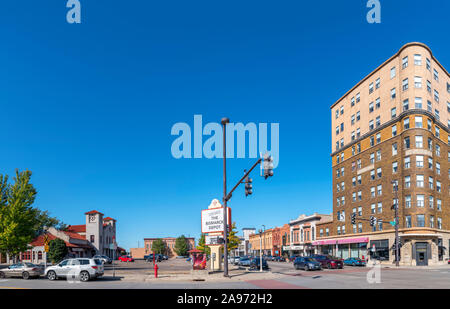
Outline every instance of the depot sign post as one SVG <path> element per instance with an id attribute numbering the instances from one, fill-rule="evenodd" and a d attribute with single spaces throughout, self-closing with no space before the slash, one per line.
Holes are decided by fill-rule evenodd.
<path id="1" fill-rule="evenodd" d="M 231 209 L 227 207 L 225 212 L 223 207 L 217 199 L 214 199 L 211 203 L 207 209 L 201 211 L 201 230 L 202 234 L 205 234 L 205 245 L 209 246 L 211 250 L 211 256 L 210 265 L 212 271 L 220 271 L 222 266 L 221 262 L 222 258 L 224 243 L 224 213 L 226 214 L 228 230 L 232 229 L 231 228 Z"/>

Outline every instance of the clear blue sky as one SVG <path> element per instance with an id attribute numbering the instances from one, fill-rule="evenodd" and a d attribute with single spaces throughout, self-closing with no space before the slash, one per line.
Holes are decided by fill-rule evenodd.
<path id="1" fill-rule="evenodd" d="M 282 225 L 302 213 L 332 213 L 332 192 L 330 106 L 351 87 L 408 42 L 419 41 L 429 45 L 444 66 L 450 69 L 450 42 L 448 38 L 450 2 L 446 0 L 416 1 L 382 0 L 382 24 L 366 23 L 366 0 L 338 1 L 203 1 L 130 1 L 82 0 L 82 25 L 66 23 L 66 1 L 5 0 L 0 3 L 0 113 L 2 128 L 0 156 L 0 173 L 13 174 L 16 168 L 32 170 L 34 184 L 39 192 L 36 205 L 69 224 L 84 224 L 84 212 L 95 209 L 118 220 L 118 242 L 125 248 L 136 247 L 145 237 L 176 236 L 183 234 L 198 237 L 200 233 L 200 211 L 208 206 L 213 198 L 222 198 L 222 161 L 218 159 L 174 160 L 169 150 L 174 137 L 170 135 L 172 125 L 180 121 L 192 124 L 194 114 L 202 114 L 205 122 L 219 121 L 227 115 L 234 122 L 280 122 L 280 162 L 273 178 L 266 181 L 254 173 L 254 195 L 246 199 L 241 187 L 230 202 L 238 228 Z M 228 162 L 229 186 L 238 179 L 253 160 L 235 159 Z"/>

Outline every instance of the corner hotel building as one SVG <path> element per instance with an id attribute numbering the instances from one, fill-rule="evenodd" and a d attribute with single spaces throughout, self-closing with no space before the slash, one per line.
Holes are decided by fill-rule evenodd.
<path id="1" fill-rule="evenodd" d="M 314 244 L 319 252 L 343 257 L 363 257 L 378 260 L 390 265 L 395 261 L 394 243 L 395 237 L 394 228 L 389 222 L 394 220 L 394 211 L 391 207 L 398 196 L 399 213 L 400 265 L 429 265 L 445 263 L 449 257 L 450 241 L 450 75 L 433 55 L 429 47 L 421 43 L 408 43 L 393 56 L 362 80 L 331 106 L 332 122 L 333 215 L 333 220 L 316 225 L 318 236 Z M 372 215 L 379 221 L 372 228 L 368 220 Z M 356 212 L 356 224 L 351 223 L 351 214 Z M 396 195 L 392 181 L 398 183 L 398 191 Z"/>

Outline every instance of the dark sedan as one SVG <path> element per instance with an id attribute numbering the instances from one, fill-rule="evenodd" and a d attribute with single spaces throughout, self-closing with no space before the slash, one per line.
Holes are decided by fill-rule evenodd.
<path id="1" fill-rule="evenodd" d="M 239 260 L 238 265 L 240 266 L 249 267 L 251 263 L 251 262 L 250 258 L 246 257 L 241 257 Z"/>
<path id="2" fill-rule="evenodd" d="M 303 269 L 307 271 L 312 270 L 322 270 L 322 268 L 321 263 L 314 259 L 315 258 L 307 257 L 297 257 L 294 261 L 294 267 L 296 270 Z"/>
<path id="3" fill-rule="evenodd" d="M 259 270 L 261 265 L 260 263 L 261 259 L 257 257 L 258 258 L 255 258 L 251 259 L 250 265 L 250 269 L 255 269 Z M 262 259 L 262 267 L 264 270 L 268 270 L 269 268 L 267 261 L 264 259 Z"/>
<path id="4" fill-rule="evenodd" d="M 344 266 L 343 260 L 336 257 L 333 257 L 329 255 L 313 255 L 312 257 L 321 263 L 322 267 L 330 269 L 342 269 Z"/>

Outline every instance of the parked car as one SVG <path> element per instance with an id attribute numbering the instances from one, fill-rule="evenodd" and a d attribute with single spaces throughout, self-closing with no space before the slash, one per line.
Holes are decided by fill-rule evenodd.
<path id="1" fill-rule="evenodd" d="M 112 259 L 107 256 L 103 255 L 96 255 L 92 258 L 97 259 L 98 259 L 104 262 L 104 264 L 110 264 L 112 263 Z"/>
<path id="2" fill-rule="evenodd" d="M 260 263 L 261 259 L 257 257 L 250 260 L 250 269 L 260 269 Z M 262 268 L 266 270 L 270 268 L 269 267 L 267 261 L 264 259 L 262 259 Z"/>
<path id="3" fill-rule="evenodd" d="M 315 259 L 311 257 L 297 257 L 294 261 L 294 267 L 296 270 L 300 269 L 304 269 L 305 271 L 314 270 L 322 270 L 322 266 L 320 262 Z"/>
<path id="4" fill-rule="evenodd" d="M 345 265 L 354 266 L 365 266 L 366 264 L 367 263 L 363 260 L 359 258 L 348 258 L 343 261 L 343 262 Z"/>
<path id="5" fill-rule="evenodd" d="M 134 260 L 131 256 L 123 255 L 125 256 L 120 256 L 118 259 L 119 261 L 124 262 L 134 262 Z"/>
<path id="6" fill-rule="evenodd" d="M 189 257 L 186 256 L 176 256 L 177 259 L 185 259 Z"/>
<path id="7" fill-rule="evenodd" d="M 280 262 L 285 262 L 285 259 L 283 257 L 279 256 L 275 256 L 273 260 L 273 261 Z"/>
<path id="8" fill-rule="evenodd" d="M 144 256 L 144 259 L 148 262 L 153 262 L 154 259 L 155 259 L 156 263 L 157 262 L 161 262 L 162 260 L 162 256 L 158 254 L 155 254 L 155 258 L 153 256 L 153 254 L 149 254 L 149 255 Z"/>
<path id="9" fill-rule="evenodd" d="M 166 255 L 162 255 L 162 259 L 164 260 L 168 260 L 170 258 Z"/>
<path id="10" fill-rule="evenodd" d="M 45 272 L 45 276 L 50 280 L 55 280 L 59 278 L 65 278 L 69 276 L 74 276 L 78 277 L 80 281 L 85 282 L 91 279 L 96 278 L 103 276 L 104 272 L 104 267 L 102 261 L 98 259 L 88 258 L 78 258 L 74 259 L 68 259 L 64 260 L 58 264 L 46 268 Z"/>
<path id="11" fill-rule="evenodd" d="M 232 262 L 234 266 L 235 265 L 238 265 L 239 263 L 240 257 L 238 256 L 236 257 L 234 257 Z"/>
<path id="12" fill-rule="evenodd" d="M 241 257 L 239 260 L 238 265 L 240 266 L 249 267 L 251 263 L 251 259 L 248 257 Z"/>
<path id="13" fill-rule="evenodd" d="M 43 269 L 40 267 L 34 264 L 26 262 L 14 264 L 6 268 L 0 270 L 0 278 L 13 277 L 20 277 L 26 280 L 33 277 L 36 278 L 41 277 L 39 276 L 43 274 Z"/>
<path id="14" fill-rule="evenodd" d="M 342 269 L 344 266 L 343 260 L 339 258 L 328 255 L 313 255 L 312 257 L 314 258 L 322 264 L 322 267 L 330 269 Z"/>

